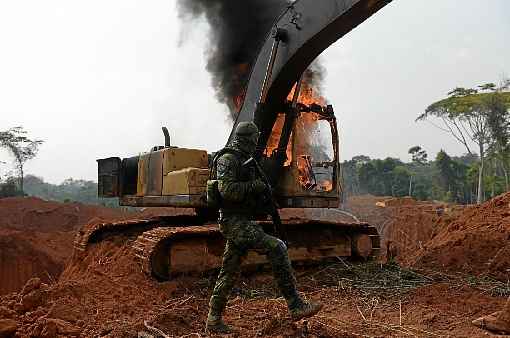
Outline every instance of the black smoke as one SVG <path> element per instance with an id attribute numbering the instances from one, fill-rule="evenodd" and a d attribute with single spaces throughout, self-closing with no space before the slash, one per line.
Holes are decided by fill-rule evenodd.
<path id="1" fill-rule="evenodd" d="M 260 48 L 276 19 L 293 0 L 177 0 L 177 7 L 180 19 L 186 22 L 199 19 L 205 17 L 210 27 L 210 32 L 207 50 L 207 70 L 212 76 L 212 84 L 220 103 L 224 103 L 229 107 L 231 118 L 235 119 L 249 76 L 252 65 Z M 319 62 L 315 61 L 304 75 L 303 79 L 308 88 L 313 88 L 316 95 L 320 97 L 321 86 L 325 71 Z M 190 28 L 191 24 L 184 27 Z"/>
<path id="2" fill-rule="evenodd" d="M 248 79 L 252 63 L 255 59 L 259 49 L 277 17 L 289 4 L 289 0 L 178 0 L 177 5 L 180 18 L 184 20 L 197 19 L 203 15 L 209 24 L 210 32 L 207 56 L 207 69 L 212 75 L 212 83 L 219 101 L 226 104 L 230 108 L 232 119 L 237 112 L 235 101 L 242 94 Z"/>

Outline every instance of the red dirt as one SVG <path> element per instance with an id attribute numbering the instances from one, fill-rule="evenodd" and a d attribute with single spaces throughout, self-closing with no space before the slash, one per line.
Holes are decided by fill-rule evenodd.
<path id="1" fill-rule="evenodd" d="M 343 206 L 345 210 L 350 212 L 357 216 L 361 220 L 366 222 L 378 228 L 380 232 L 392 219 L 392 212 L 390 208 L 381 208 L 376 206 L 376 203 L 386 198 L 382 197 L 378 197 L 370 195 L 363 195 L 359 196 L 353 196 L 349 198 Z"/>
<path id="2" fill-rule="evenodd" d="M 510 193 L 506 193 L 478 206 L 470 206 L 463 211 L 458 218 L 450 219 L 442 219 L 433 238 L 420 249 L 409 261 L 411 266 L 433 269 L 440 269 L 477 275 L 482 274 L 489 274 L 503 281 L 510 280 L 510 246 L 508 245 L 510 237 Z"/>
<path id="3" fill-rule="evenodd" d="M 204 336 L 203 325 L 206 315 L 211 283 L 204 279 L 182 277 L 173 282 L 159 283 L 141 273 L 128 244 L 105 241 L 91 247 L 84 257 L 73 259 L 63 273 L 59 282 L 49 286 L 34 280 L 29 281 L 22 292 L 1 297 L 0 318 L 13 319 L 18 325 L 17 336 L 22 337 L 89 337 L 96 336 L 119 337 L 136 337 L 140 331 L 149 332 L 144 326 L 144 321 L 173 337 L 193 334 L 197 337 Z M 307 298 L 324 302 L 325 308 L 317 317 L 297 323 L 290 322 L 283 299 L 270 295 L 240 296 L 236 291 L 228 306 L 225 318 L 239 333 L 233 336 L 302 337 L 359 337 L 363 336 L 388 337 L 409 336 L 411 331 L 415 336 L 428 336 L 427 332 L 442 336 L 459 337 L 476 337 L 482 335 L 482 331 L 471 325 L 470 320 L 482 314 L 491 312 L 503 305 L 505 299 L 492 297 L 472 288 L 443 283 L 422 287 L 399 297 L 364 294 L 355 289 L 339 286 L 324 286 L 319 279 L 311 279 L 300 278 L 300 288 Z M 271 278 L 266 275 L 244 277 L 238 284 L 242 289 L 263 288 L 272 285 Z"/>
<path id="4" fill-rule="evenodd" d="M 445 214 L 444 212 L 447 207 L 445 204 L 426 202 L 419 202 L 409 198 L 402 199 L 385 197 L 377 197 L 369 195 L 351 197 L 345 207 L 363 220 L 377 227 L 382 239 L 383 246 L 382 255 L 384 259 L 394 258 L 401 263 L 406 263 L 409 256 L 413 254 L 427 242 L 432 238 L 439 221 L 441 218 L 439 214 Z M 451 217 L 451 212 L 449 212 L 447 217 Z"/>
<path id="5" fill-rule="evenodd" d="M 14 291 L 18 291 L 30 277 L 39 277 L 45 282 L 56 281 L 63 269 L 66 261 L 72 253 L 72 247 L 75 231 L 88 222 L 125 218 L 131 214 L 118 209 L 114 209 L 75 203 L 61 203 L 46 201 L 36 198 L 30 197 L 28 198 L 8 198 L 0 199 L 0 273 L 2 277 L 0 281 L 0 295 Z"/>
<path id="6" fill-rule="evenodd" d="M 74 256 L 65 263 L 65 268 L 56 282 L 44 277 L 30 280 L 21 292 L 0 296 L 0 324 L 17 326 L 16 337 L 90 337 L 95 336 L 118 337 L 136 337 L 145 330 L 144 321 L 171 336 L 204 336 L 203 325 L 206 316 L 208 299 L 214 278 L 181 277 L 174 281 L 159 283 L 141 272 L 127 238 L 115 238 L 92 245 L 83 256 Z M 393 337 L 416 336 L 482 337 L 486 334 L 470 324 L 471 320 L 501 308 L 506 299 L 469 286 L 461 281 L 437 282 L 397 296 L 366 292 L 355 288 L 323 283 L 320 268 L 308 278 L 299 277 L 299 288 L 309 298 L 322 301 L 326 308 L 317 316 L 307 321 L 292 324 L 288 318 L 284 301 L 273 293 L 272 279 L 269 275 L 244 276 L 229 303 L 225 319 L 238 330 L 236 336 L 301 337 Z M 436 210 L 441 205 L 418 203 L 381 208 L 374 206 L 379 198 L 366 196 L 349 202 L 351 212 L 367 211 L 363 219 L 379 227 L 387 240 L 397 244 L 396 259 L 417 267 L 472 272 L 478 271 L 475 267 L 484 266 L 481 272 L 500 273 L 508 268 L 509 255 L 504 246 L 510 226 L 510 193 L 478 207 L 470 207 L 457 217 L 457 211 L 438 216 Z M 76 229 L 93 216 L 111 220 L 137 215 L 109 209 L 71 204 L 61 204 L 33 199 L 0 199 L 1 232 L 0 239 L 9 244 L 0 246 L 0 258 L 21 259 L 14 266 L 26 266 L 32 258 L 32 268 L 23 273 L 24 279 L 31 273 L 40 274 L 52 269 L 50 262 L 58 262 L 61 271 Z M 25 218 L 25 214 L 37 214 L 36 210 L 41 210 L 41 224 L 38 217 Z M 1 260 L 0 269 L 7 271 L 9 260 Z"/>
<path id="7" fill-rule="evenodd" d="M 506 193 L 478 206 L 453 206 L 439 203 L 421 202 L 410 203 L 407 199 L 405 204 L 389 203 L 391 206 L 383 208 L 375 206 L 377 202 L 385 199 L 371 196 L 354 197 L 346 206 L 355 213 L 365 213 L 364 219 L 377 225 L 383 240 L 383 252 L 394 258 L 403 265 L 415 268 L 444 272 L 451 272 L 469 275 L 489 275 L 503 281 L 510 280 L 510 247 L 508 243 L 510 236 L 510 193 Z"/>

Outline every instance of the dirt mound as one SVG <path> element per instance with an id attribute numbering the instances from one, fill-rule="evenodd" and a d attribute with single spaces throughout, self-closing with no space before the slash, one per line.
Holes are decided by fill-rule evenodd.
<path id="1" fill-rule="evenodd" d="M 0 299 L 2 304 L 7 304 L 6 311 L 10 313 L 9 317 L 16 320 L 18 327 L 18 335 L 43 337 L 72 336 L 82 336 L 86 337 L 110 335 L 114 337 L 121 336 L 137 336 L 137 332 L 142 329 L 145 320 L 153 321 L 159 318 L 169 304 L 169 298 L 177 288 L 176 282 L 158 283 L 142 273 L 128 242 L 122 244 L 118 241 L 105 241 L 91 246 L 83 256 L 73 256 L 57 283 L 49 286 L 36 279 L 30 280 L 20 293 L 7 295 Z M 167 332 L 178 334 L 184 329 L 177 319 L 173 329 L 167 326 Z M 181 314 L 184 322 L 191 322 L 197 314 L 188 311 Z M 183 293 L 189 285 L 178 285 Z M 205 308 L 198 314 L 204 317 Z M 158 316 L 154 315 L 157 309 Z"/>
<path id="2" fill-rule="evenodd" d="M 440 224 L 441 219 L 454 217 L 454 211 L 449 206 L 441 203 L 425 202 L 417 201 L 409 197 L 402 198 L 382 197 L 367 195 L 351 197 L 344 207 L 353 213 L 360 219 L 369 223 L 377 228 L 382 240 L 382 259 L 388 259 L 395 258 L 400 262 L 405 264 L 411 256 L 434 236 Z"/>
<path id="3" fill-rule="evenodd" d="M 410 257 L 414 255 L 416 251 L 423 248 L 425 244 L 433 238 L 444 219 L 448 218 L 457 217 L 450 211 L 444 211 L 447 209 L 445 205 L 437 203 L 425 203 L 421 202 L 413 205 L 404 205 L 389 208 L 391 211 L 391 217 L 389 222 L 381 229 L 381 233 L 383 240 L 384 253 L 387 258 L 395 258 L 402 263 L 407 264 Z"/>
<path id="4" fill-rule="evenodd" d="M 382 208 L 377 206 L 377 203 L 388 198 L 380 197 L 369 195 L 362 195 L 358 196 L 353 196 L 348 199 L 343 206 L 345 210 L 352 213 L 357 216 L 360 220 L 364 221 L 378 228 L 379 232 L 391 219 L 392 213 L 389 208 Z"/>
<path id="5" fill-rule="evenodd" d="M 142 273 L 131 246 L 132 238 L 118 236 L 90 245 L 85 253 L 74 255 L 67 261 L 58 281 L 42 277 L 29 280 L 20 292 L 0 296 L 0 330 L 16 330 L 16 336 L 57 337 L 117 337 L 158 336 L 148 327 L 156 327 L 169 336 L 203 336 L 209 297 L 215 276 L 202 278 L 183 276 L 171 282 L 160 283 Z M 377 293 L 371 284 L 361 291 L 353 285 L 354 277 L 344 273 L 337 276 L 329 270 L 331 265 L 297 270 L 300 290 L 309 298 L 325 303 L 324 311 L 307 321 L 292 323 L 289 319 L 284 301 L 277 293 L 271 277 L 266 274 L 243 276 L 237 284 L 227 308 L 225 319 L 238 330 L 238 336 L 294 337 L 357 337 L 364 335 L 383 337 L 394 336 L 433 336 L 469 337 L 482 336 L 482 332 L 470 324 L 470 320 L 496 310 L 504 303 L 505 299 L 492 296 L 489 288 L 479 290 L 467 285 L 462 281 L 425 285 L 400 294 L 400 289 L 411 287 L 411 282 L 404 278 L 386 293 Z M 459 257 L 461 253 L 469 260 L 477 259 L 469 250 L 479 250 L 474 242 L 476 236 L 484 235 L 482 245 L 489 248 L 499 232 L 502 244 L 510 238 L 506 232 L 510 226 L 510 194 L 480 206 L 466 209 L 457 217 L 457 211 L 443 205 L 419 202 L 382 208 L 375 205 L 379 198 L 363 197 L 351 204 L 351 209 L 357 209 L 362 219 L 372 218 L 387 240 L 400 243 L 397 259 L 413 256 L 416 267 L 445 263 L 445 267 L 456 267 L 446 260 L 457 240 L 465 251 L 451 251 Z M 74 237 L 74 230 L 82 226 L 70 224 L 65 216 L 60 226 L 70 231 L 62 231 L 54 224 L 42 224 L 40 228 L 52 230 L 38 232 L 35 220 L 25 233 L 21 222 L 10 221 L 9 226 L 1 227 L 0 258 L 4 252 L 11 252 L 10 260 L 16 259 L 15 253 L 22 252 L 20 266 L 44 267 L 44 271 L 27 272 L 38 274 L 52 269 L 52 265 L 44 265 L 43 260 L 54 260 L 58 253 L 63 257 L 61 246 L 66 236 Z M 90 208 L 90 215 L 76 214 L 76 219 L 88 222 L 87 217 L 99 216 L 108 219 L 139 217 L 141 214 L 128 214 L 115 210 L 98 208 L 97 212 Z M 510 259 L 509 253 L 500 246 L 500 252 L 493 252 L 491 267 Z M 29 204 L 52 207 L 46 202 L 29 199 Z M 339 265 L 348 270 L 353 270 L 351 263 L 342 260 Z M 28 263 L 29 257 L 47 257 L 38 262 Z M 56 211 L 73 211 L 58 203 Z M 332 214 L 318 214 L 312 209 L 312 215 L 329 218 Z M 87 210 L 88 206 L 80 206 L 78 210 Z M 2 260 L 0 268 L 8 265 Z M 365 216 L 359 210 L 368 210 Z M 50 240 L 51 246 L 42 242 Z M 0 221 L 2 209 L 0 199 Z M 171 214 L 176 210 L 165 210 Z M 16 235 L 25 242 L 18 241 Z"/>
<path id="6" fill-rule="evenodd" d="M 415 205 L 418 203 L 414 198 L 407 196 L 408 197 L 394 198 L 386 198 L 377 202 L 376 205 L 382 207 L 406 206 Z"/>
<path id="7" fill-rule="evenodd" d="M 76 230 L 82 225 L 94 218 L 110 220 L 125 216 L 128 214 L 120 209 L 116 209 L 78 203 L 62 203 L 51 201 L 47 201 L 34 197 L 28 197 L 24 198 L 6 198 L 0 199 L 0 227 L 5 228 L 23 230 L 31 229 L 41 232 L 67 231 Z"/>
<path id="8" fill-rule="evenodd" d="M 0 294 L 17 291 L 32 277 L 38 277 L 47 283 L 57 280 L 64 267 L 66 261 L 73 251 L 72 245 L 74 238 L 75 231 L 88 222 L 93 221 L 120 219 L 129 217 L 133 214 L 116 209 L 76 203 L 61 203 L 43 200 L 38 198 L 30 197 L 26 198 L 8 198 L 0 199 L 0 273 L 2 277 L 0 281 Z"/>
<path id="9" fill-rule="evenodd" d="M 39 276 L 46 281 L 57 278 L 63 267 L 63 262 L 55 259 L 39 249 L 27 240 L 17 234 L 2 233 L 0 229 L 0 273 L 1 277 L 0 284 L 0 294 L 19 290 L 25 283 L 29 279 L 34 276 Z"/>
<path id="10" fill-rule="evenodd" d="M 409 261 L 412 266 L 434 269 L 442 269 L 450 271 L 458 271 L 470 274 L 489 274 L 506 281 L 510 276 L 510 246 L 508 245 L 510 237 L 510 193 L 505 193 L 483 204 L 466 208 L 456 219 L 442 219 L 440 224 L 437 228 L 437 232 L 430 241 L 425 244 Z"/>

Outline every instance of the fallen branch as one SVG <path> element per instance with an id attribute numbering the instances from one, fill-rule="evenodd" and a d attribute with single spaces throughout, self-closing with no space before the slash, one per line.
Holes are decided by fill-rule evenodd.
<path id="1" fill-rule="evenodd" d="M 357 304 L 356 307 L 362 318 L 366 323 L 367 321 L 367 320 L 363 313 L 362 312 L 359 308 Z"/>

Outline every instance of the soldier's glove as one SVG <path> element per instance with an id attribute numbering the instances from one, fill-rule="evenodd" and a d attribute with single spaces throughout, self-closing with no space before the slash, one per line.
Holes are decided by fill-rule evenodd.
<path id="1" fill-rule="evenodd" d="M 259 194 L 263 193 L 267 191 L 267 187 L 265 183 L 261 180 L 259 179 L 257 179 L 252 182 L 252 189 L 253 193 Z"/>

